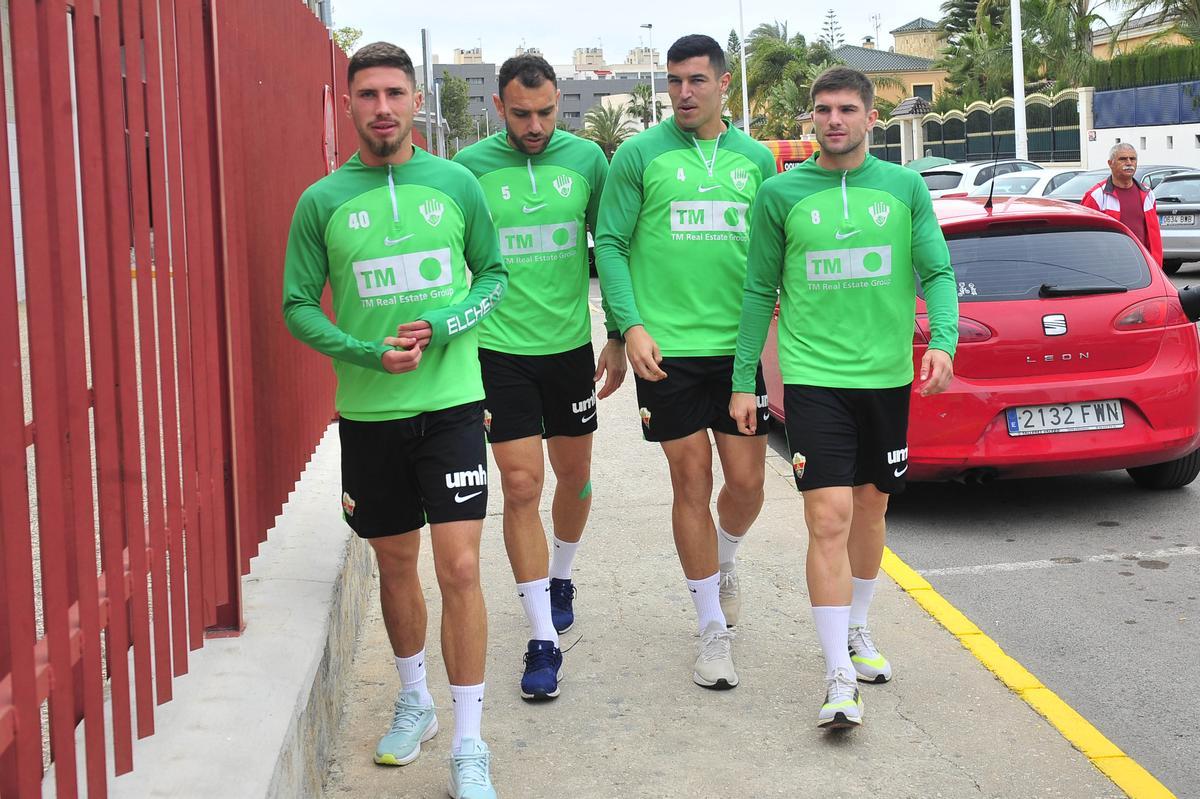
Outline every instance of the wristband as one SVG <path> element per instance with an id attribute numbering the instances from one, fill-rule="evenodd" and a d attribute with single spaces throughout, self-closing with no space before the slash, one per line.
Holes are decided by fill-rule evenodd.
<path id="1" fill-rule="evenodd" d="M 607 339 L 612 340 L 624 342 L 624 338 L 619 330 L 608 330 L 607 333 Z"/>

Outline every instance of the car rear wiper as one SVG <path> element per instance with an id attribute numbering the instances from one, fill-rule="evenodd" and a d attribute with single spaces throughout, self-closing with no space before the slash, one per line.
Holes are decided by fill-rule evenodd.
<path id="1" fill-rule="evenodd" d="M 1128 287 L 1113 284 L 1105 285 L 1062 285 L 1042 284 L 1039 290 L 1039 297 L 1044 298 L 1070 296 L 1076 296 L 1117 293 L 1127 293 Z"/>

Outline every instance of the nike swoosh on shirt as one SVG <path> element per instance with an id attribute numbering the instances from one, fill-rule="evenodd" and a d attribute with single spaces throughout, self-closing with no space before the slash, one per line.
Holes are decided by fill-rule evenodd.
<path id="1" fill-rule="evenodd" d="M 840 232 L 835 232 L 835 238 L 838 240 L 842 240 L 847 239 L 860 233 L 862 230 L 856 230 L 844 234 Z"/>
<path id="2" fill-rule="evenodd" d="M 522 208 L 523 212 L 527 214 L 533 213 L 546 207 L 547 203 L 542 203 L 535 206 L 531 207 L 523 205 Z"/>
<path id="3" fill-rule="evenodd" d="M 413 237 L 416 234 L 409 234 L 396 239 L 394 239 L 385 236 L 385 241 L 384 239 L 385 246 L 394 246 L 407 240 Z"/>
<path id="4" fill-rule="evenodd" d="M 454 499 L 455 499 L 455 502 L 460 504 L 465 502 L 482 494 L 482 491 L 478 491 L 464 496 L 461 495 L 456 492 Z"/>
<path id="5" fill-rule="evenodd" d="M 594 410 L 590 415 L 586 416 L 581 419 L 581 422 L 586 423 L 593 419 L 596 415 L 596 413 Z"/>
<path id="6" fill-rule="evenodd" d="M 904 475 L 908 469 L 907 463 L 902 469 L 898 469 L 894 470 L 894 477 L 900 477 Z"/>
<path id="7" fill-rule="evenodd" d="M 719 185 L 707 186 L 700 186 L 698 189 L 699 192 L 703 193 L 720 188 L 722 187 L 718 184 Z"/>

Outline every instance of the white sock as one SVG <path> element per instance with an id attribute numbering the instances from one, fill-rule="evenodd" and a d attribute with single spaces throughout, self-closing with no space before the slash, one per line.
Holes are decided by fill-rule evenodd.
<path id="1" fill-rule="evenodd" d="M 458 753 L 462 739 L 481 740 L 481 725 L 485 682 L 477 685 L 467 686 L 450 685 L 454 717 L 454 731 L 451 749 L 452 753 Z"/>
<path id="2" fill-rule="evenodd" d="M 552 621 L 549 594 L 549 578 L 543 578 L 538 580 L 517 584 L 518 593 L 523 607 L 530 624 L 533 639 L 553 642 L 557 647 L 559 640 L 558 635 Z"/>
<path id="3" fill-rule="evenodd" d="M 724 571 L 728 571 L 735 564 L 737 547 L 743 542 L 744 536 L 736 536 L 726 531 L 718 523 L 717 528 L 718 560 Z"/>
<path id="4" fill-rule="evenodd" d="M 573 563 L 574 558 L 581 542 L 569 542 L 560 540 L 557 536 L 553 536 L 553 548 L 549 570 L 549 577 L 554 579 L 567 580 L 571 579 Z"/>
<path id="5" fill-rule="evenodd" d="M 422 705 L 430 705 L 434 702 L 427 688 L 425 664 L 425 650 L 423 649 L 415 655 L 404 658 L 395 656 L 395 663 L 401 682 L 403 691 L 416 691 L 418 700 Z"/>
<path id="6" fill-rule="evenodd" d="M 723 630 L 726 626 L 726 620 L 720 606 L 719 597 L 719 571 L 707 578 L 695 581 L 691 580 L 686 581 L 694 603 L 698 617 L 698 627 L 701 634 L 707 627 L 714 622 L 718 622 Z"/>
<path id="7" fill-rule="evenodd" d="M 827 677 L 831 677 L 838 668 L 845 669 L 849 674 L 854 675 L 854 670 L 847 647 L 850 606 L 813 606 L 812 613 L 817 633 L 827 665 Z"/>
<path id="8" fill-rule="evenodd" d="M 876 586 L 877 578 L 868 580 L 852 577 L 853 586 L 852 603 L 850 607 L 849 626 L 866 626 L 869 608 Z"/>

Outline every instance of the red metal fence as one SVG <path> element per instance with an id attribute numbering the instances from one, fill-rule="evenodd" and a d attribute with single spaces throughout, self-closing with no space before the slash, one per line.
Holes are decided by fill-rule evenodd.
<path id="1" fill-rule="evenodd" d="M 46 733 L 60 796 L 74 796 L 82 777 L 92 798 L 106 795 L 106 740 L 111 740 L 116 774 L 132 769 L 132 739 L 154 733 L 154 707 L 171 699 L 173 677 L 188 671 L 188 654 L 210 634 L 236 634 L 242 627 L 240 582 L 332 412 L 332 375 L 324 360 L 293 344 L 279 317 L 282 262 L 291 211 L 302 189 L 327 171 L 326 149 L 340 163 L 355 148 L 353 130 L 340 112 L 327 148 L 325 97 L 343 95 L 346 60 L 317 19 L 295 0 L 11 0 L 13 91 L 14 121 L 17 151 L 0 135 L 0 161 L 19 165 L 23 253 L 18 262 L 10 214 L 0 217 L 0 797 L 40 796 Z M 76 726 L 83 721 L 85 775 L 76 774 Z M 10 197 L 9 172 L 0 167 L 0 198 Z M 105 729 L 105 687 L 111 700 L 111 728 Z M 18 299 L 17 271 L 23 270 L 26 298 Z"/>

